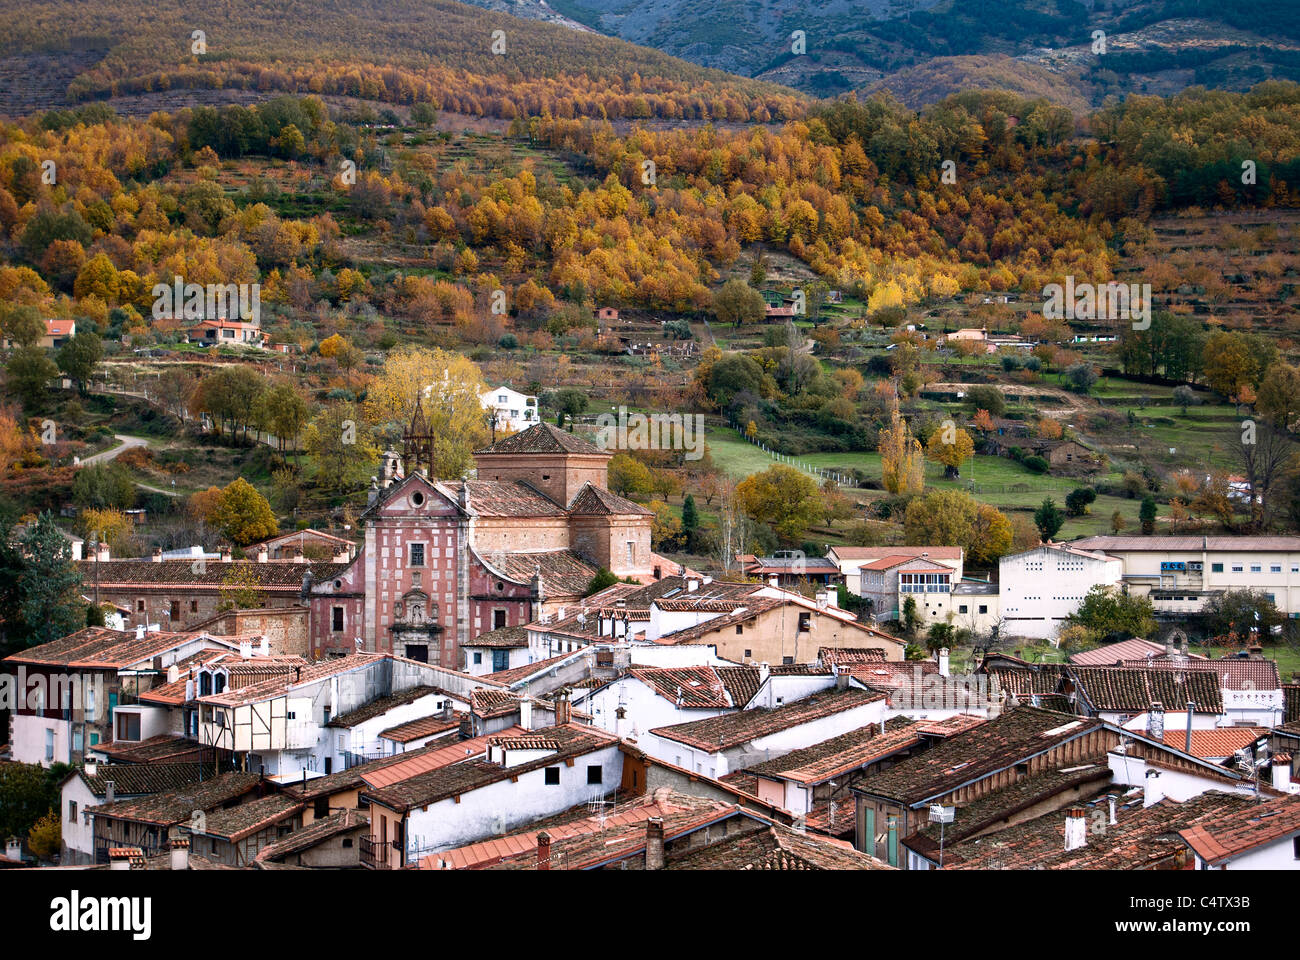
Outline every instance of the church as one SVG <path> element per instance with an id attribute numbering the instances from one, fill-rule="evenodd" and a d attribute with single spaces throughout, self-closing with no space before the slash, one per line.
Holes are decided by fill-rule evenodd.
<path id="1" fill-rule="evenodd" d="M 431 479 L 433 441 L 418 405 L 401 455 L 386 451 L 362 518 L 364 540 L 355 558 L 342 570 L 303 584 L 310 607 L 311 652 L 318 657 L 360 651 L 385 652 L 461 670 L 461 646 L 488 631 L 526 624 L 579 602 L 601 567 L 621 577 L 649 583 L 676 568 L 651 552 L 651 511 L 607 491 L 609 452 L 545 422 L 504 438 L 475 453 L 476 478 L 450 482 Z"/>

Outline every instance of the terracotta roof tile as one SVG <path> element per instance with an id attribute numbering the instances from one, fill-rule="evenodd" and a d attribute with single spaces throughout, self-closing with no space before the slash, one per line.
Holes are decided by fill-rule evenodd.
<path id="1" fill-rule="evenodd" d="M 254 859 L 258 861 L 274 861 L 312 848 L 336 836 L 366 827 L 369 822 L 368 814 L 364 811 L 348 809 L 324 818 L 316 819 L 312 823 L 262 847 Z"/>
<path id="2" fill-rule="evenodd" d="M 1069 676 L 1078 684 L 1080 697 L 1098 711 L 1144 712 L 1155 702 L 1159 702 L 1168 710 L 1182 709 L 1189 700 L 1195 702 L 1197 713 L 1219 714 L 1223 712 L 1222 693 L 1218 673 L 1204 668 L 1202 661 L 1189 661 L 1185 669 L 1168 669 L 1145 665 L 1140 668 L 1118 667 L 1068 667 Z"/>
<path id="3" fill-rule="evenodd" d="M 1022 758 L 1040 753 L 1101 726 L 1100 721 L 1022 705 L 933 746 L 879 773 L 869 776 L 854 787 L 855 791 L 891 799 L 913 806 L 1018 763 Z"/>
<path id="4" fill-rule="evenodd" d="M 548 423 L 540 423 L 520 432 L 506 437 L 474 453 L 481 454 L 561 453 L 607 456 L 612 456 L 594 444 L 573 434 L 562 430 Z"/>
<path id="5" fill-rule="evenodd" d="M 883 699 L 883 694 L 852 688 L 845 690 L 828 690 L 776 708 L 755 708 L 685 723 L 656 728 L 650 731 L 655 735 L 704 750 L 715 752 L 738 746 L 759 738 Z"/>
<path id="6" fill-rule="evenodd" d="M 234 772 L 224 774 L 214 779 L 192 784 L 171 792 L 154 794 L 88 808 L 94 815 L 116 819 L 141 821 L 165 825 L 174 825 L 189 820 L 195 810 L 210 811 L 256 790 L 263 781 L 259 774 Z"/>
<path id="7" fill-rule="evenodd" d="M 1227 727 L 1211 729 L 1193 729 L 1190 754 L 1203 759 L 1232 757 L 1236 750 L 1246 748 L 1268 735 L 1268 729 L 1259 727 Z M 1184 750 L 1186 743 L 1186 731 L 1166 729 L 1163 734 L 1164 743 L 1180 751 Z"/>

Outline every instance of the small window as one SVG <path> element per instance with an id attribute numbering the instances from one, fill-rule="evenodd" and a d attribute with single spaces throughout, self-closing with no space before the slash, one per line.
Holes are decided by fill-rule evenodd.
<path id="1" fill-rule="evenodd" d="M 319 797 L 314 802 L 313 816 L 317 819 L 322 819 L 328 817 L 329 813 L 329 797 Z"/>
<path id="2" fill-rule="evenodd" d="M 342 842 L 342 847 L 345 849 L 351 849 L 353 846 L 353 838 L 344 838 Z"/>
<path id="3" fill-rule="evenodd" d="M 1243 572 L 1243 566 L 1239 564 L 1234 564 L 1231 569 L 1231 572 L 1238 573 Z"/>
<path id="4" fill-rule="evenodd" d="M 332 608 L 332 632 L 342 632 L 344 629 L 344 608 L 341 606 L 336 606 Z"/>
<path id="5" fill-rule="evenodd" d="M 1293 837 L 1293 858 L 1300 861 L 1300 836 Z"/>
<path id="6" fill-rule="evenodd" d="M 1252 573 L 1258 573 L 1262 572 L 1262 566 L 1258 564 L 1253 564 L 1250 569 Z"/>
<path id="7" fill-rule="evenodd" d="M 198 602 L 195 600 L 190 600 L 190 613 L 198 613 Z"/>
<path id="8" fill-rule="evenodd" d="M 560 785 L 560 767 L 547 767 L 545 770 L 545 785 Z"/>
<path id="9" fill-rule="evenodd" d="M 603 783 L 603 767 L 600 765 L 589 765 L 587 768 L 587 783 L 590 785 Z"/>
<path id="10" fill-rule="evenodd" d="M 425 563 L 425 545 L 422 543 L 414 543 L 409 545 L 410 549 L 410 557 L 409 564 L 413 567 L 422 567 Z"/>
<path id="11" fill-rule="evenodd" d="M 1270 573 L 1282 573 L 1282 565 L 1270 565 Z"/>
<path id="12" fill-rule="evenodd" d="M 744 649 L 744 658 L 752 658 L 752 649 Z"/>
<path id="13" fill-rule="evenodd" d="M 968 613 L 968 605 L 962 603 L 959 607 L 959 613 L 963 614 Z"/>
<path id="14" fill-rule="evenodd" d="M 810 613 L 806 612 L 801 612 L 799 615 L 799 621 L 798 630 L 801 632 L 810 632 L 811 627 L 810 618 Z"/>
<path id="15" fill-rule="evenodd" d="M 77 802 L 74 800 L 69 802 L 69 813 L 68 815 L 70 823 L 75 823 L 77 816 Z"/>
<path id="16" fill-rule="evenodd" d="M 1223 563 L 1212 563 L 1211 568 L 1212 572 L 1222 573 L 1224 569 Z"/>
<path id="17" fill-rule="evenodd" d="M 176 600 L 171 600 L 169 607 L 169 616 L 170 620 L 175 621 L 180 619 L 181 615 L 180 601 Z"/>
<path id="18" fill-rule="evenodd" d="M 474 652 L 473 655 L 473 663 L 476 665 L 480 665 L 482 662 L 482 652 Z"/>
<path id="19" fill-rule="evenodd" d="M 787 656 L 783 658 L 783 665 L 793 665 L 795 661 L 793 656 Z"/>
<path id="20" fill-rule="evenodd" d="M 744 629 L 743 624 L 737 624 L 735 630 L 736 635 L 743 635 Z"/>
<path id="21" fill-rule="evenodd" d="M 137 602 L 136 609 L 138 613 L 143 613 L 145 610 L 145 601 L 142 599 L 138 599 Z"/>
<path id="22" fill-rule="evenodd" d="M 412 494 L 411 501 L 417 507 L 422 505 L 425 499 L 423 492 L 417 491 Z"/>
<path id="23" fill-rule="evenodd" d="M 496 630 L 506 627 L 507 614 L 505 610 L 499 609 L 493 611 L 493 629 Z"/>

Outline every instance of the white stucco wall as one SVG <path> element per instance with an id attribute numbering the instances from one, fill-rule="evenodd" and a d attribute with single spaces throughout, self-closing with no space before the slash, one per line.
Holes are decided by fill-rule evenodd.
<path id="1" fill-rule="evenodd" d="M 568 767 L 563 759 L 557 762 L 561 783 L 549 786 L 545 784 L 545 766 L 520 774 L 517 782 L 506 779 L 461 795 L 458 803 L 453 797 L 409 812 L 407 827 L 408 855 L 452 848 L 480 840 L 562 811 L 577 804 L 601 797 L 617 788 L 621 780 L 623 754 L 614 744 L 573 759 L 573 765 Z M 602 785 L 587 784 L 587 766 L 599 764 L 602 768 Z"/>

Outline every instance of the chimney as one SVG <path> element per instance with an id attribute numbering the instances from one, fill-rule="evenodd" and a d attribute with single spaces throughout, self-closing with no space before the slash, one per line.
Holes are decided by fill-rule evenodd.
<path id="1" fill-rule="evenodd" d="M 1274 755 L 1271 762 L 1272 786 L 1276 789 L 1283 792 L 1291 793 L 1291 755 L 1287 753 L 1279 753 Z"/>
<path id="2" fill-rule="evenodd" d="M 232 561 L 232 557 L 231 546 L 223 544 L 218 547 L 219 552 L 220 562 L 224 563 L 228 563 Z"/>
<path id="3" fill-rule="evenodd" d="M 335 549 L 332 559 L 332 563 L 347 563 L 351 558 L 351 550 L 349 546 L 343 545 Z"/>
<path id="4" fill-rule="evenodd" d="M 97 761 L 91 760 L 87 760 L 84 764 L 83 771 L 86 776 L 92 778 L 97 776 Z"/>
<path id="5" fill-rule="evenodd" d="M 125 871 L 131 869 L 131 853 L 125 850 L 116 849 L 110 851 L 110 870 L 116 870 Z"/>
<path id="6" fill-rule="evenodd" d="M 1193 716 L 1196 705 L 1193 701 L 1188 701 L 1186 705 L 1187 715 L 1186 724 L 1185 747 L 1185 752 L 1191 755 L 1192 749 L 1192 732 Z"/>
<path id="7" fill-rule="evenodd" d="M 524 697 L 520 702 L 519 706 L 520 718 L 520 726 L 526 730 L 533 730 L 533 703 L 528 697 Z M 558 703 L 557 705 L 557 718 L 558 716 Z"/>
<path id="8" fill-rule="evenodd" d="M 945 647 L 938 650 L 938 672 L 940 676 L 947 677 L 950 675 L 949 664 L 949 648 Z"/>
<path id="9" fill-rule="evenodd" d="M 849 671 L 837 665 L 832 667 L 832 671 L 835 675 L 835 687 L 839 690 L 848 690 L 850 675 Z"/>
<path id="10" fill-rule="evenodd" d="M 774 574 L 768 577 L 768 585 L 771 587 L 778 587 L 779 583 L 778 576 Z"/>
<path id="11" fill-rule="evenodd" d="M 155 547 L 151 556 L 151 561 L 157 563 L 161 563 L 163 558 L 163 551 L 161 547 Z"/>
<path id="12" fill-rule="evenodd" d="M 256 554 L 256 561 L 259 563 L 264 563 L 268 562 L 269 556 L 269 551 L 266 544 L 262 544 L 258 546 Z"/>
<path id="13" fill-rule="evenodd" d="M 307 562 L 301 547 L 295 547 L 293 554 L 293 562 L 299 564 Z"/>
<path id="14" fill-rule="evenodd" d="M 102 562 L 106 562 L 110 560 L 110 548 L 108 544 L 100 542 L 97 547 L 97 559 Z"/>
<path id="15" fill-rule="evenodd" d="M 1114 794 L 1108 794 L 1106 798 L 1108 802 L 1109 816 L 1108 825 L 1117 825 L 1117 796 Z"/>
<path id="16" fill-rule="evenodd" d="M 115 802 L 115 781 L 111 780 L 105 780 L 105 803 L 108 804 Z"/>
<path id="17" fill-rule="evenodd" d="M 447 699 L 443 701 L 441 712 L 442 719 L 450 721 L 454 713 L 451 699 Z"/>
<path id="18" fill-rule="evenodd" d="M 562 691 L 557 695 L 555 713 L 555 721 L 557 726 L 567 724 L 571 722 L 571 705 L 567 693 Z"/>
<path id="19" fill-rule="evenodd" d="M 1087 845 L 1087 826 L 1084 809 L 1080 807 L 1071 807 L 1068 812 L 1065 823 L 1065 850 L 1070 851 L 1082 848 Z"/>
<path id="20" fill-rule="evenodd" d="M 693 592 L 697 591 L 700 585 L 699 579 L 691 577 L 686 580 L 687 592 Z"/>
<path id="21" fill-rule="evenodd" d="M 551 837 L 547 832 L 543 831 L 537 835 L 537 870 L 549 870 L 551 866 Z"/>
<path id="22" fill-rule="evenodd" d="M 468 480 L 463 478 L 458 493 L 458 505 L 463 509 L 467 509 L 469 504 L 468 497 Z"/>
<path id="23" fill-rule="evenodd" d="M 768 663 L 763 662 L 758 665 L 759 672 L 758 675 L 758 682 L 760 687 L 769 680 L 770 672 L 770 667 Z"/>
<path id="24" fill-rule="evenodd" d="M 1158 701 L 1151 703 L 1147 716 L 1146 733 L 1148 737 L 1159 742 L 1163 742 L 1164 724 L 1164 712 L 1162 704 Z"/>
<path id="25" fill-rule="evenodd" d="M 6 840 L 5 855 L 8 859 L 21 862 L 22 858 L 22 840 L 15 836 L 10 837 Z"/>
<path id="26" fill-rule="evenodd" d="M 240 641 L 239 650 L 241 659 L 247 660 L 251 658 L 253 649 L 251 641 L 245 641 Z"/>
<path id="27" fill-rule="evenodd" d="M 270 651 L 269 642 L 266 636 L 262 635 L 257 638 L 257 655 L 260 656 L 265 657 L 270 655 Z"/>
<path id="28" fill-rule="evenodd" d="M 189 839 L 177 837 L 172 839 L 170 843 L 170 867 L 173 871 L 189 869 L 189 851 L 190 843 Z"/>
<path id="29" fill-rule="evenodd" d="M 652 817 L 647 820 L 645 859 L 645 870 L 658 870 L 663 868 L 665 862 L 664 839 L 664 827 L 662 817 Z"/>

